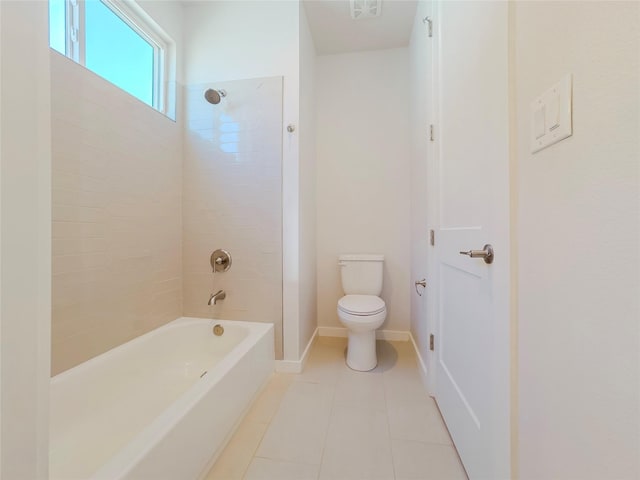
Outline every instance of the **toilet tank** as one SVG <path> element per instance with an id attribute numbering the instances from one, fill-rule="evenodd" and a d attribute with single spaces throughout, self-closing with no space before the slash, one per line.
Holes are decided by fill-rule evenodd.
<path id="1" fill-rule="evenodd" d="M 383 280 L 383 269 L 384 255 L 358 254 L 339 255 L 339 264 L 341 272 L 342 285 L 344 293 L 348 295 L 351 294 L 372 295 L 379 296 L 382 290 Z"/>

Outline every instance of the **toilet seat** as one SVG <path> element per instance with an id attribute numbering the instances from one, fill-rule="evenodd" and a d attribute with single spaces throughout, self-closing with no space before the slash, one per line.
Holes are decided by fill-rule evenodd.
<path id="1" fill-rule="evenodd" d="M 348 315 L 361 316 L 372 316 L 383 312 L 386 308 L 385 302 L 379 297 L 372 295 L 347 295 L 338 300 L 338 310 Z"/>

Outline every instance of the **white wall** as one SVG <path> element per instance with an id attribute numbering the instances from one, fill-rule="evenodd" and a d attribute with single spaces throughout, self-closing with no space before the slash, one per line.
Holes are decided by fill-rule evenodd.
<path id="1" fill-rule="evenodd" d="M 47 34 L 47 2 L 2 1 L 0 5 L 0 125 L 0 161 L 1 165 L 0 202 L 0 366 L 1 395 L 0 400 L 0 477 L 4 479 L 48 479 L 48 407 L 51 303 L 51 222 L 50 193 L 51 189 L 49 52 Z"/>
<path id="2" fill-rule="evenodd" d="M 640 5 L 636 2 L 519 2 L 515 5 L 514 34 L 516 66 L 518 154 L 519 336 L 519 477 L 523 479 L 628 479 L 640 477 L 639 317 L 640 265 L 639 131 Z M 532 156 L 529 149 L 529 103 L 568 72 L 573 74 L 573 136 Z"/>
<path id="3" fill-rule="evenodd" d="M 430 247 L 428 241 L 429 236 L 428 227 L 429 218 L 434 218 L 433 211 L 435 206 L 429 205 L 427 198 L 428 183 L 427 162 L 429 141 L 428 130 L 431 97 L 430 86 L 431 39 L 427 36 L 427 28 L 422 21 L 430 12 L 430 3 L 423 0 L 418 2 L 409 48 L 410 60 L 410 110 L 412 147 L 411 168 L 411 282 L 425 278 L 430 286 L 433 280 L 427 273 L 428 256 Z M 431 287 L 421 290 L 424 294 L 420 297 L 413 288 L 411 292 L 411 332 L 418 347 L 422 360 L 426 363 L 425 367 L 430 368 L 429 335 L 432 329 L 428 312 L 428 304 Z"/>
<path id="4" fill-rule="evenodd" d="M 303 353 L 317 326 L 316 229 L 316 101 L 315 86 L 316 54 L 314 42 L 309 27 L 304 8 L 300 8 L 300 102 L 299 133 L 300 156 L 299 221 L 300 234 L 299 239 L 300 245 L 299 254 L 300 276 L 301 281 L 299 290 L 300 300 L 298 358 Z"/>
<path id="5" fill-rule="evenodd" d="M 186 4 L 185 12 L 185 82 L 189 84 L 273 76 L 284 76 L 283 123 L 297 125 L 299 112 L 299 3 L 290 1 L 216 1 Z M 298 360 L 299 330 L 299 284 L 301 280 L 299 262 L 299 167 L 298 132 L 289 133 L 283 128 L 283 315 L 284 359 Z"/>
<path id="6" fill-rule="evenodd" d="M 285 75 L 285 91 L 289 90 L 289 98 L 298 99 L 298 33 L 299 11 L 297 2 L 281 1 L 249 1 L 218 0 L 206 2 L 189 2 L 185 6 L 185 83 L 198 83 L 218 80 L 222 81 L 263 76 Z M 290 113 L 296 118 L 297 112 L 293 108 Z"/>
<path id="7" fill-rule="evenodd" d="M 316 81 L 317 99 L 317 200 L 318 324 L 324 326 L 341 326 L 336 313 L 337 300 L 343 295 L 337 261 L 340 253 L 380 253 L 385 255 L 384 287 L 382 297 L 387 304 L 388 316 L 382 329 L 410 330 L 410 215 L 411 155 L 409 121 L 409 49 L 402 48 L 317 57 Z"/>

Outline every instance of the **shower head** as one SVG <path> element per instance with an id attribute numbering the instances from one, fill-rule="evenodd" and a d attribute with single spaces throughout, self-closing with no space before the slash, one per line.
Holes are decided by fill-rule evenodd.
<path id="1" fill-rule="evenodd" d="M 204 94 L 205 99 L 210 103 L 216 106 L 219 102 L 220 104 L 221 98 L 227 97 L 226 96 L 226 90 L 207 89 Z"/>

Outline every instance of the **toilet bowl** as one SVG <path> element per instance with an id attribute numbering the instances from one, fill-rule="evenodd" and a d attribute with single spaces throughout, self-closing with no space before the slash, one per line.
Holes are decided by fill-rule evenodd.
<path id="1" fill-rule="evenodd" d="M 383 268 L 384 257 L 380 255 L 356 254 L 358 255 L 340 255 L 339 260 L 343 290 L 346 295 L 338 301 L 337 310 L 338 316 L 341 322 L 348 330 L 347 365 L 354 370 L 367 371 L 374 369 L 377 365 L 376 344 L 376 336 L 375 331 L 383 324 L 387 314 L 385 302 L 379 296 L 382 290 Z"/>
<path id="2" fill-rule="evenodd" d="M 376 345 L 375 341 L 376 331 L 383 323 L 387 314 L 385 302 L 380 298 L 372 295 L 346 295 L 339 300 L 337 309 L 339 318 L 342 323 L 348 330 L 347 365 L 354 370 L 367 371 L 374 369 L 377 365 Z"/>

